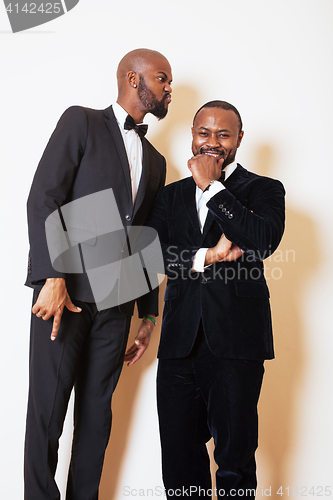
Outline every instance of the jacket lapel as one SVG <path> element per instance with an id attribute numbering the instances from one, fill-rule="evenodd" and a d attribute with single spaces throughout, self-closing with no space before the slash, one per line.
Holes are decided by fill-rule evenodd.
<path id="1" fill-rule="evenodd" d="M 104 110 L 105 121 L 108 128 L 114 140 L 120 160 L 121 166 L 122 167 L 126 183 L 126 186 L 131 199 L 132 201 L 132 194 L 130 174 L 130 169 L 126 152 L 122 136 L 116 119 L 111 106 Z"/>
<path id="2" fill-rule="evenodd" d="M 148 151 L 148 148 L 146 148 L 146 140 L 147 139 L 143 138 L 142 143 L 142 171 L 140 180 L 136 197 L 134 205 L 134 217 L 144 199 L 148 185 L 151 171 L 151 164 Z"/>
<path id="3" fill-rule="evenodd" d="M 249 175 L 248 171 L 239 164 L 237 164 L 237 167 L 231 175 L 225 180 L 224 184 L 226 188 L 226 189 L 231 192 L 234 196 L 238 189 L 242 184 L 248 180 L 249 176 Z"/>
<path id="4" fill-rule="evenodd" d="M 237 168 L 234 171 L 224 182 L 225 188 L 233 194 L 236 195 L 238 189 L 242 184 L 248 180 L 249 175 L 247 170 L 243 168 L 240 164 L 237 164 Z M 208 212 L 204 227 L 202 241 L 204 240 L 208 233 L 215 219 L 209 209 Z"/>
<path id="5" fill-rule="evenodd" d="M 196 192 L 196 185 L 192 177 L 190 177 L 183 182 L 181 186 L 182 192 L 183 204 L 187 213 L 190 222 L 192 226 L 194 231 L 200 235 L 201 233 L 196 206 L 196 200 L 195 196 Z"/>

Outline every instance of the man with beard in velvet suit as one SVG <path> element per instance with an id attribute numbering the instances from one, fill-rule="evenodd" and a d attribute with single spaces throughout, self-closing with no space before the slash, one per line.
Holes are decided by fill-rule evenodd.
<path id="1" fill-rule="evenodd" d="M 169 498 L 175 496 L 197 498 L 211 496 L 211 477 L 206 442 L 213 436 L 215 447 L 214 457 L 217 465 L 216 484 L 218 498 L 254 498 L 257 484 L 255 458 L 258 435 L 257 406 L 264 370 L 264 360 L 274 358 L 269 294 L 263 271 L 263 259 L 276 250 L 284 230 L 284 188 L 279 181 L 257 175 L 246 170 L 234 160 L 243 137 L 242 120 L 236 108 L 225 101 L 212 101 L 200 108 L 194 119 L 192 131 L 193 139 L 192 146 L 193 156 L 188 163 L 192 176 L 161 188 L 146 224 L 158 231 L 163 251 L 165 270 L 168 277 L 161 335 L 157 384 L 159 421 L 162 451 L 163 480 Z"/>
<path id="2" fill-rule="evenodd" d="M 170 100 L 172 75 L 170 64 L 162 54 L 148 49 L 138 49 L 129 53 L 120 61 L 117 72 L 118 92 L 117 102 L 103 111 L 73 106 L 62 115 L 42 157 L 35 175 L 28 201 L 28 214 L 30 249 L 27 284 L 35 289 L 32 312 L 30 354 L 30 383 L 25 448 L 25 500 L 57 500 L 61 497 L 54 478 L 57 465 L 57 450 L 71 392 L 75 386 L 74 433 L 66 496 L 66 500 L 96 500 L 105 452 L 111 428 L 111 399 L 122 368 L 134 301 L 101 310 L 97 308 L 84 265 L 82 274 L 62 273 L 52 267 L 46 239 L 45 222 L 50 214 L 61 212 L 61 207 L 73 201 L 112 188 L 123 227 L 143 225 L 158 191 L 165 183 L 166 166 L 165 160 L 144 136 L 146 125 L 141 125 L 146 114 L 151 113 L 159 119 L 166 117 Z M 148 345 L 157 313 L 157 291 L 153 291 L 137 299 L 139 315 L 143 320 L 134 344 L 127 357 L 131 365 L 141 357 Z"/>

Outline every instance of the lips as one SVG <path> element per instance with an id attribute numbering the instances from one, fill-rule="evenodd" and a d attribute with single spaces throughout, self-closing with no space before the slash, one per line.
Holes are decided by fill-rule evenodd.
<path id="1" fill-rule="evenodd" d="M 216 158 L 222 157 L 223 159 L 225 156 L 225 152 L 222 150 L 223 151 L 211 149 L 205 149 L 201 148 L 200 150 L 200 154 L 205 154 L 209 156 L 212 156 Z"/>

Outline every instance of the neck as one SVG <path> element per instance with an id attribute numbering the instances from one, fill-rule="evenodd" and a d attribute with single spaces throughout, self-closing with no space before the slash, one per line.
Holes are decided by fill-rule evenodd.
<path id="1" fill-rule="evenodd" d="M 118 96 L 117 101 L 116 101 L 128 114 L 132 116 L 136 124 L 139 124 L 143 122 L 144 118 L 147 113 L 145 111 L 141 110 L 137 107 L 137 101 L 133 102 L 129 99 L 125 97 Z"/>

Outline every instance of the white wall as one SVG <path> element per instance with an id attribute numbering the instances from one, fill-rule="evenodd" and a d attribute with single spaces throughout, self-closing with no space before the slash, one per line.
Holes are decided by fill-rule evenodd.
<path id="1" fill-rule="evenodd" d="M 158 124 L 152 117 L 148 137 L 166 156 L 169 164 L 168 183 L 187 175 L 186 161 L 190 155 L 190 126 L 194 111 L 207 100 L 224 99 L 237 106 L 243 117 L 245 135 L 237 160 L 251 170 L 281 179 L 287 189 L 287 228 L 280 254 L 268 263 L 277 359 L 266 363 L 266 374 L 260 405 L 260 444 L 258 453 L 259 497 L 271 486 L 272 498 L 282 498 L 275 493 L 281 485 L 286 496 L 296 488 L 311 497 L 310 488 L 333 486 L 332 429 L 332 362 L 331 289 L 332 269 L 330 257 L 332 243 L 332 23 L 333 5 L 330 0 L 250 0 L 200 2 L 193 0 L 129 0 L 125 2 L 82 0 L 71 12 L 50 23 L 22 33 L 11 34 L 4 7 L 0 5 L 1 130 L 0 137 L 1 176 L 2 278 L 2 319 L 0 343 L 1 417 L 1 441 L 0 488 L 1 498 L 15 500 L 22 498 L 22 462 L 27 391 L 29 327 L 31 291 L 24 287 L 28 248 L 25 208 L 26 200 L 35 168 L 58 118 L 66 107 L 75 104 L 98 108 L 107 107 L 116 97 L 115 71 L 118 61 L 127 51 L 140 47 L 154 48 L 165 54 L 173 65 L 174 96 L 168 117 Z M 100 500 L 122 499 L 129 490 L 152 489 L 162 486 L 154 385 L 158 331 L 157 327 L 150 350 L 140 364 L 131 368 L 125 367 L 114 400 L 114 424 L 103 473 Z M 64 488 L 72 421 L 69 417 L 61 444 L 58 478 L 60 488 Z M 282 279 L 274 278 L 275 268 L 282 269 Z"/>

